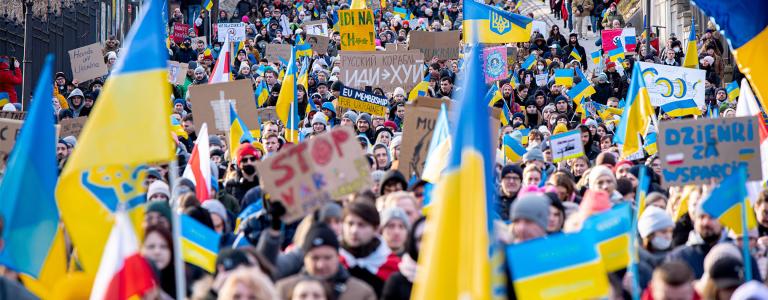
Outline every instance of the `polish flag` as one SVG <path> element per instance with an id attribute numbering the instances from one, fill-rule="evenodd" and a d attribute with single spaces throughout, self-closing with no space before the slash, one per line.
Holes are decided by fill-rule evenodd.
<path id="1" fill-rule="evenodd" d="M 192 181 L 195 185 L 195 193 L 198 199 L 202 202 L 212 198 L 211 191 L 212 174 L 211 167 L 209 144 L 208 132 L 206 123 L 203 123 L 199 132 L 197 140 L 183 174 L 182 176 Z"/>
<path id="2" fill-rule="evenodd" d="M 762 180 L 768 180 L 768 118 L 765 113 L 765 108 L 760 106 L 753 93 L 747 80 L 746 79 L 742 79 L 740 91 L 736 111 L 736 116 L 757 116 L 760 138 L 760 151 L 762 170 Z"/>
<path id="3" fill-rule="evenodd" d="M 230 80 L 231 51 L 229 37 L 227 36 L 225 41 L 220 52 L 217 60 L 214 66 L 213 70 L 209 79 L 209 83 L 229 82 Z"/>
<path id="4" fill-rule="evenodd" d="M 684 154 L 682 153 L 673 153 L 675 154 L 670 154 L 666 155 L 666 160 L 669 165 L 671 165 L 675 166 L 684 163 Z"/>
<path id="5" fill-rule="evenodd" d="M 90 299 L 95 300 L 110 300 L 139 299 L 147 292 L 156 286 L 153 270 L 149 264 L 139 253 L 139 244 L 131 223 L 126 213 L 122 211 L 115 214 L 115 223 L 106 244 L 100 266 L 96 275 Z"/>

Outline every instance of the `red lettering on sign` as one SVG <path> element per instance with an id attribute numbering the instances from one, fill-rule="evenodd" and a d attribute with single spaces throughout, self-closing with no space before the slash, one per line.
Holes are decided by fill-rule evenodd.
<path id="1" fill-rule="evenodd" d="M 342 158 L 344 156 L 341 145 L 348 140 L 350 136 L 347 132 L 348 131 L 340 130 L 330 132 L 334 141 L 339 157 Z"/>
<path id="2" fill-rule="evenodd" d="M 291 189 L 289 189 L 285 192 L 283 192 L 281 196 L 282 196 L 281 201 L 286 204 L 287 207 L 289 207 L 293 206 L 294 200 L 294 191 L 291 187 Z"/>
<path id="3" fill-rule="evenodd" d="M 294 172 L 293 168 L 289 165 L 282 162 L 287 158 L 287 155 L 283 155 L 276 158 L 271 165 L 271 169 L 276 170 L 283 170 L 285 171 L 284 175 L 275 181 L 276 187 L 281 187 L 289 181 L 294 177 Z"/>
<path id="4" fill-rule="evenodd" d="M 333 152 L 333 147 L 329 141 L 325 138 L 320 138 L 313 143 L 312 148 L 311 154 L 315 162 L 321 166 L 325 166 L 332 160 Z"/>
<path id="5" fill-rule="evenodd" d="M 307 144 L 305 143 L 302 143 L 290 148 L 288 152 L 288 155 L 296 155 L 298 159 L 300 170 L 300 172 L 308 172 L 309 168 L 308 164 L 304 158 L 303 154 L 307 148 Z"/>

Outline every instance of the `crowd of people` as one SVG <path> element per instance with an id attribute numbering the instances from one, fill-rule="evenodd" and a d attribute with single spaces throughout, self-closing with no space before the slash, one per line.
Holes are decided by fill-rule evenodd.
<path id="1" fill-rule="evenodd" d="M 410 92 L 400 87 L 388 90 L 373 86 L 373 93 L 389 99 L 388 114 L 374 115 L 338 107 L 341 39 L 335 20 L 338 10 L 348 9 L 350 4 L 318 0 L 284 1 L 239 0 L 233 12 L 220 9 L 215 22 L 246 23 L 246 37 L 243 48 L 236 49 L 230 71 L 234 80 L 249 80 L 255 89 L 265 81 L 269 95 L 262 107 L 276 106 L 285 64 L 265 59 L 266 44 L 295 44 L 299 39 L 307 40 L 303 22 L 327 20 L 330 40 L 326 55 L 313 54 L 309 61 L 308 84 L 297 86 L 301 136 L 308 139 L 342 125 L 353 128 L 370 162 L 371 189 L 330 202 L 295 223 L 280 221 L 287 211 L 278 198 L 264 194 L 256 164 L 290 146 L 281 122 L 263 121 L 256 142 L 229 145 L 227 135 L 209 135 L 212 175 L 217 180 L 210 199 L 197 199 L 193 182 L 183 177 L 172 183 L 169 164 L 153 165 L 148 172 L 141 253 L 154 267 L 159 288 L 145 299 L 172 299 L 176 294 L 171 212 L 175 210 L 191 217 L 222 235 L 214 273 L 188 263 L 184 269 L 189 299 L 409 299 L 417 269 L 421 239 L 427 221 L 422 208 L 431 184 L 416 175 L 399 172 L 403 127 Z M 599 65 L 590 64 L 583 43 L 604 29 L 631 27 L 617 10 L 617 0 L 549 0 L 552 15 L 564 24 L 552 24 L 548 32 L 533 31 L 529 41 L 508 44 L 517 55 L 508 70 L 519 82 L 508 79 L 497 83 L 502 97 L 488 105 L 511 110 L 508 125 L 498 127 L 500 134 L 514 138 L 528 150 L 519 162 L 510 160 L 497 150 L 495 219 L 501 229 L 495 238 L 508 244 L 517 244 L 558 233 L 578 231 L 584 219 L 624 202 L 633 203 L 643 168 L 651 180 L 643 214 L 638 219 L 639 267 L 638 275 L 643 299 L 765 299 L 768 289 L 764 283 L 768 276 L 768 189 L 763 188 L 753 206 L 758 228 L 748 232 L 750 257 L 741 256 L 741 237 L 701 209 L 701 201 L 709 195 L 712 185 L 662 188 L 661 160 L 650 148 L 637 160 L 621 160 L 614 139 L 635 60 L 680 67 L 685 46 L 674 34 L 660 47 L 656 34 L 650 33 L 651 45 L 638 38 L 637 54 L 628 55 L 622 66 L 608 60 L 605 53 Z M 167 26 L 182 22 L 192 27 L 180 44 L 168 40 L 169 59 L 189 65 L 182 84 L 172 84 L 172 118 L 181 123 L 182 131 L 174 133 L 180 167 L 187 165 L 201 124 L 194 119 L 196 106 L 191 108 L 189 86 L 206 84 L 223 47 L 211 29 L 210 13 L 194 4 L 172 10 Z M 414 15 L 405 18 L 385 8 L 374 10 L 377 50 L 383 51 L 387 44 L 408 44 L 411 31 L 446 31 L 462 29 L 461 0 L 388 1 L 390 6 L 404 7 Z M 724 88 L 726 54 L 722 36 L 711 26 L 698 39 L 699 68 L 706 71 L 706 111 L 716 107 L 723 117 L 734 116 L 737 99 L 732 99 Z M 64 72 L 55 73 L 53 104 L 57 120 L 89 116 L 109 75 L 83 83 L 72 81 Z M 584 101 L 615 109 L 604 113 L 593 110 L 579 110 L 563 85 L 537 82 L 536 75 L 552 76 L 561 67 L 585 72 L 596 92 Z M 434 58 L 425 64 L 423 75 L 429 78 L 427 96 L 454 101 L 463 60 Z M 554 164 L 550 135 L 579 129 L 585 155 Z M 608 274 L 611 285 L 611 299 L 629 299 L 632 289 L 630 272 L 623 270 Z M 61 169 L 77 144 L 77 138 L 70 136 L 60 138 L 55 152 Z M 20 71 L 13 61 L 0 61 L 0 91 L 19 83 L 6 80 L 5 72 L 20 77 Z M 110 70 L 120 55 L 120 41 L 111 36 L 105 43 L 104 58 Z M 520 7 L 512 0 L 490 2 L 503 10 L 519 12 Z M 19 110 L 15 95 L 3 110 Z M 535 58 L 534 66 L 528 69 L 520 66 L 532 54 Z M 752 264 L 753 278 L 744 278 L 744 264 Z M 14 295 L 14 300 L 34 297 L 25 292 Z M 513 300 L 516 291 L 509 283 L 507 292 Z M 6 277 L 16 282 L 15 273 L 6 271 Z M 658 111 L 661 120 L 672 119 L 662 111 Z M 210 36 L 210 43 L 195 37 Z M 687 198 L 687 211 L 679 204 Z"/>

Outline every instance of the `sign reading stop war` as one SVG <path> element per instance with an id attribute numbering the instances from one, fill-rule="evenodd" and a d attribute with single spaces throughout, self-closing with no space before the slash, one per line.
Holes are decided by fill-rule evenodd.
<path id="1" fill-rule="evenodd" d="M 762 164 L 761 160 L 759 143 L 760 135 L 758 127 L 758 119 L 754 117 L 706 119 L 675 121 L 665 121 L 660 123 L 657 143 L 662 165 L 662 182 L 665 187 L 693 184 L 709 183 L 711 179 L 721 180 L 731 174 L 741 166 L 745 166 L 748 172 L 748 180 L 753 181 L 759 181 L 763 179 L 761 169 Z"/>
<path id="2" fill-rule="evenodd" d="M 95 43 L 90 45 L 74 49 L 69 51 L 70 62 L 73 75 L 73 79 L 82 82 L 99 77 L 107 74 L 108 70 L 102 54 L 100 43 Z"/>
<path id="3" fill-rule="evenodd" d="M 340 51 L 341 62 L 339 78 L 345 85 L 355 88 L 363 89 L 367 86 L 378 87 L 390 92 L 397 87 L 402 87 L 405 91 L 409 91 L 417 84 L 423 80 L 423 75 L 424 61 L 423 54 L 418 50 L 410 50 L 406 51 L 386 52 L 356 52 Z"/>
<path id="4" fill-rule="evenodd" d="M 270 196 L 273 201 L 281 201 L 286 208 L 286 213 L 282 218 L 284 222 L 289 223 L 299 219 L 329 201 L 354 193 L 358 192 L 370 187 L 370 168 L 365 154 L 361 148 L 353 130 L 349 127 L 338 127 L 332 131 L 319 135 L 299 144 L 282 149 L 278 152 L 257 165 L 261 185 Z"/>
<path id="5" fill-rule="evenodd" d="M 342 50 L 355 51 L 371 51 L 375 50 L 375 41 L 374 22 L 372 10 L 368 9 L 350 9 L 348 10 L 341 10 L 338 12 L 339 16 L 340 32 Z"/>

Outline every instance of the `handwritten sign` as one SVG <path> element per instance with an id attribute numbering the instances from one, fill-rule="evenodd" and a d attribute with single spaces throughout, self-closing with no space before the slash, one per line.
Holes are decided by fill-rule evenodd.
<path id="1" fill-rule="evenodd" d="M 509 73 L 507 67 L 507 50 L 505 46 L 500 46 L 496 47 L 483 48 L 483 67 L 485 79 L 485 83 L 489 83 L 505 79 L 509 77 Z"/>
<path id="2" fill-rule="evenodd" d="M 22 111 L 0 111 L 0 118 L 18 120 L 25 120 L 26 116 L 27 113 Z"/>
<path id="3" fill-rule="evenodd" d="M 59 128 L 59 137 L 73 136 L 78 139 L 80 133 L 82 130 L 86 122 L 88 117 L 77 117 L 79 118 L 61 120 Z"/>
<path id="4" fill-rule="evenodd" d="M 287 62 L 290 60 L 291 52 L 291 45 L 287 44 L 267 44 L 265 55 L 265 58 L 270 62 L 281 62 L 281 57 L 282 60 Z"/>
<path id="5" fill-rule="evenodd" d="M 73 75 L 73 79 L 82 82 L 103 76 L 108 72 L 107 66 L 102 55 L 102 47 L 98 42 L 90 45 L 68 51 Z"/>
<path id="6" fill-rule="evenodd" d="M 281 201 L 286 208 L 286 213 L 282 220 L 288 223 L 297 220 L 321 206 L 328 201 L 370 188 L 370 169 L 367 159 L 356 138 L 353 130 L 349 127 L 337 127 L 331 131 L 317 136 L 309 140 L 282 150 L 257 165 L 261 185 L 274 201 Z"/>
<path id="7" fill-rule="evenodd" d="M 318 35 L 328 37 L 329 34 L 328 29 L 328 25 L 327 21 L 323 20 L 317 20 L 315 21 L 303 22 L 304 31 L 309 35 Z"/>
<path id="8" fill-rule="evenodd" d="M 566 132 L 551 136 L 551 145 L 553 160 L 556 163 L 565 160 L 583 156 L 584 154 L 583 143 L 582 145 L 580 130 L 575 130 Z"/>
<path id="9" fill-rule="evenodd" d="M 393 91 L 397 87 L 402 87 L 405 91 L 409 91 L 417 84 L 423 80 L 423 73 L 424 63 L 423 54 L 417 50 L 410 50 L 406 51 L 386 52 L 360 52 L 340 51 L 341 61 L 339 79 L 347 85 L 354 88 L 363 89 L 367 86 L 379 87 L 387 91 Z"/>
<path id="10" fill-rule="evenodd" d="M 19 120 L 3 119 L 0 118 L 0 159 L 4 161 L 10 153 L 14 146 L 18 135 L 22 126 L 23 121 Z"/>
<path id="11" fill-rule="evenodd" d="M 410 34 L 409 45 L 409 49 L 413 49 L 420 50 L 424 55 L 425 60 L 430 61 L 435 57 L 442 59 L 458 59 L 460 50 L 460 35 L 459 31 L 432 32 L 422 31 L 412 31 Z"/>
<path id="12" fill-rule="evenodd" d="M 181 63 L 174 61 L 168 61 L 168 80 L 170 83 L 180 85 L 184 83 L 186 75 L 188 68 L 188 63 Z"/>
<path id="13" fill-rule="evenodd" d="M 184 38 L 188 37 L 188 32 L 190 27 L 188 24 L 178 23 L 174 23 L 173 25 L 172 38 L 174 42 L 174 43 L 179 44 L 184 40 Z"/>
<path id="14" fill-rule="evenodd" d="M 375 50 L 375 41 L 374 22 L 372 10 L 368 9 L 350 9 L 348 10 L 340 10 L 338 13 L 339 17 L 341 44 L 341 49 L 351 51 L 371 51 Z"/>
<path id="15" fill-rule="evenodd" d="M 259 128 L 256 105 L 253 94 L 254 92 L 250 80 L 239 80 L 230 82 L 201 85 L 192 85 L 189 87 L 190 99 L 195 110 L 195 118 L 197 124 L 207 123 L 209 130 L 212 134 L 223 133 L 228 133 L 230 127 L 231 121 L 229 117 L 229 103 L 232 102 L 238 114 L 249 129 L 254 129 Z"/>
<path id="16" fill-rule="evenodd" d="M 350 108 L 359 112 L 366 112 L 375 115 L 384 116 L 386 113 L 386 108 L 389 103 L 388 99 L 385 97 L 379 96 L 359 90 L 347 87 L 342 87 L 338 104 L 341 107 L 345 107 Z"/>
<path id="17" fill-rule="evenodd" d="M 310 44 L 312 49 L 314 53 L 319 55 L 323 55 L 327 53 L 330 40 L 327 36 L 315 35 L 308 34 L 306 42 Z"/>
<path id="18" fill-rule="evenodd" d="M 219 42 L 225 42 L 226 38 L 229 37 L 229 41 L 236 42 L 245 40 L 246 36 L 245 27 L 246 29 L 246 23 L 217 23 L 217 37 Z"/>
<path id="19" fill-rule="evenodd" d="M 711 179 L 721 180 L 742 166 L 747 168 L 750 181 L 762 181 L 761 165 L 766 162 L 761 162 L 759 142 L 760 134 L 758 127 L 758 119 L 754 117 L 738 117 L 734 118 L 703 119 L 661 122 L 657 144 L 662 165 L 662 182 L 665 187 L 693 184 L 709 183 Z"/>
<path id="20" fill-rule="evenodd" d="M 276 108 L 274 106 L 270 107 L 262 108 L 257 109 L 257 113 L 258 117 L 261 121 L 263 123 L 267 121 L 279 121 L 279 118 L 276 112 Z"/>

